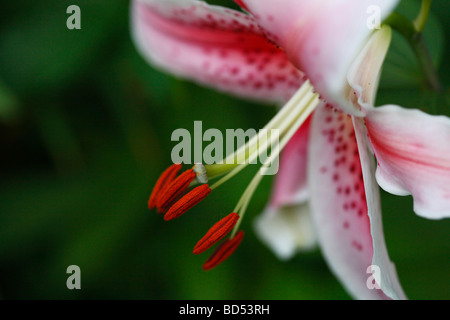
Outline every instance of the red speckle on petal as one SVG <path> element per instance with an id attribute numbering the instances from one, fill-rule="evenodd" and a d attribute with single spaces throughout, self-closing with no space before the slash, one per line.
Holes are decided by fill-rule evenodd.
<path id="1" fill-rule="evenodd" d="M 345 195 L 348 195 L 346 196 L 350 195 L 351 191 L 351 188 L 347 186 L 346 188 L 345 186 L 345 191 L 344 189 Z"/>
<path id="2" fill-rule="evenodd" d="M 329 249 L 347 255 L 349 259 L 353 257 L 369 264 L 373 256 L 373 247 L 364 184 L 362 180 L 361 160 L 358 150 L 352 119 L 330 105 L 326 107 L 315 111 L 314 117 L 315 125 L 312 130 L 313 144 L 311 158 L 316 168 L 315 179 L 311 181 L 311 193 L 320 193 L 320 196 L 312 197 L 312 203 L 320 219 L 327 221 L 326 236 L 332 239 Z M 323 166 L 328 168 L 327 173 L 320 170 Z"/>
<path id="3" fill-rule="evenodd" d="M 263 84 L 262 82 L 258 81 L 256 82 L 255 82 L 253 86 L 255 90 L 256 88 L 257 90 L 262 88 Z"/>
<path id="4" fill-rule="evenodd" d="M 254 57 L 247 57 L 247 61 L 245 61 L 249 64 L 254 64 L 256 62 L 256 58 Z"/>
<path id="5" fill-rule="evenodd" d="M 230 72 L 232 75 L 236 75 L 239 74 L 240 70 L 239 67 L 232 67 L 230 70 Z"/>
<path id="6" fill-rule="evenodd" d="M 363 248 L 362 244 L 357 241 L 358 240 L 353 240 L 351 244 L 353 248 L 354 247 L 357 251 L 362 251 L 363 249 Z"/>
<path id="7" fill-rule="evenodd" d="M 279 69 L 286 69 L 284 68 L 288 67 L 288 63 L 285 61 L 283 61 L 279 63 L 278 66 Z"/>

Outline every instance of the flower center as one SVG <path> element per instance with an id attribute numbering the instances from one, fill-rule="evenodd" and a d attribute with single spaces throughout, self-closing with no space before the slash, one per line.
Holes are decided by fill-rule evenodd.
<path id="1" fill-rule="evenodd" d="M 301 87 L 269 123 L 246 143 L 233 153 L 229 155 L 219 163 L 209 165 L 197 164 L 176 177 L 181 168 L 181 164 L 174 164 L 161 174 L 149 199 L 149 209 L 156 207 L 160 213 L 165 213 L 164 220 L 168 221 L 179 217 L 208 196 L 210 192 L 216 189 L 229 180 L 258 158 L 270 150 L 270 155 L 263 162 L 260 169 L 255 175 L 247 186 L 231 214 L 223 218 L 215 224 L 197 244 L 194 249 L 195 255 L 204 252 L 230 233 L 230 237 L 222 243 L 205 263 L 204 269 L 209 270 L 221 263 L 232 254 L 242 240 L 243 232 L 239 228 L 252 197 L 263 177 L 268 174 L 273 163 L 277 160 L 282 150 L 301 126 L 308 118 L 320 102 L 319 96 L 315 91 L 309 81 L 305 81 Z M 221 176 L 221 178 L 209 187 L 208 181 Z M 192 191 L 186 192 L 189 187 L 193 187 Z M 267 132 L 272 132 L 268 136 Z"/>

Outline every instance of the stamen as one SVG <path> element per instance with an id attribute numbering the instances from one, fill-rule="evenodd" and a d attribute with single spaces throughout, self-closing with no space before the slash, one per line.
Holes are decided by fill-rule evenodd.
<path id="1" fill-rule="evenodd" d="M 167 221 L 174 219 L 182 215 L 205 198 L 211 191 L 208 185 L 204 184 L 195 188 L 185 195 L 174 204 L 167 212 L 164 217 L 164 220 Z"/>
<path id="2" fill-rule="evenodd" d="M 271 161 L 278 155 L 287 143 L 311 114 L 320 102 L 319 95 L 312 90 L 310 84 L 306 82 L 297 93 L 299 97 L 290 99 L 297 104 L 295 104 L 296 110 L 286 116 L 286 120 L 279 124 L 281 129 L 281 140 L 278 144 L 279 148 L 275 154 L 271 156 Z M 273 141 L 263 137 L 260 138 L 262 142 L 258 146 L 258 142 L 255 142 L 255 147 L 258 152 L 252 152 L 251 141 L 248 143 L 249 152 L 246 156 L 245 162 L 237 165 L 223 177 L 212 185 L 211 188 L 213 190 L 230 179 L 242 170 L 249 164 L 254 162 L 261 153 L 269 149 L 272 145 Z M 207 166 L 208 176 L 211 176 L 211 166 L 222 166 L 224 165 L 215 165 Z M 279 113 L 280 114 L 284 111 L 283 109 L 291 103 L 290 101 Z M 280 122 L 280 119 L 275 122 Z"/>
<path id="3" fill-rule="evenodd" d="M 159 212 L 166 212 L 164 220 L 169 221 L 182 215 L 205 198 L 210 192 L 224 183 L 240 172 L 248 165 L 255 162 L 257 158 L 270 150 L 270 156 L 263 162 L 262 166 L 245 190 L 232 213 L 215 223 L 194 247 L 193 254 L 199 254 L 207 250 L 230 233 L 227 239 L 220 244 L 203 266 L 203 270 L 210 270 L 224 261 L 234 252 L 241 242 L 245 234 L 239 228 L 251 199 L 259 184 L 288 142 L 321 102 L 319 95 L 315 92 L 308 80 L 303 85 L 281 110 L 265 127 L 259 134 L 251 138 L 249 142 L 240 147 L 237 151 L 226 157 L 223 162 L 210 165 L 197 164 L 191 169 L 186 171 L 175 179 L 180 168 L 175 166 L 162 174 L 155 187 L 149 200 L 149 207 L 156 206 Z M 197 183 L 203 183 L 183 196 L 186 190 L 197 176 Z M 222 175 L 226 174 L 210 186 L 206 184 L 208 180 Z M 272 133 L 273 129 L 277 130 L 274 138 Z M 269 129 L 271 134 L 267 135 Z"/>
<path id="4" fill-rule="evenodd" d="M 153 209 L 156 205 L 156 200 L 163 189 L 169 185 L 175 178 L 182 166 L 181 164 L 173 164 L 162 173 L 158 179 L 153 189 L 149 199 L 148 202 L 148 207 L 149 209 Z"/>
<path id="5" fill-rule="evenodd" d="M 238 229 L 246 210 L 252 196 L 262 179 L 266 171 L 270 169 L 270 164 L 276 159 L 287 144 L 300 127 L 312 113 L 316 107 L 320 102 L 317 94 L 313 94 L 308 102 L 307 106 L 305 110 L 295 121 L 289 128 L 286 133 L 278 144 L 278 153 L 270 154 L 269 158 L 265 160 L 259 172 L 254 177 L 244 192 L 236 207 L 233 211 L 239 212 L 241 219 L 235 226 L 231 236 L 233 237 L 236 233 Z M 239 171 L 239 166 L 227 175 L 232 175 L 234 171 Z M 214 185 L 211 188 L 213 189 Z"/>
<path id="6" fill-rule="evenodd" d="M 237 213 L 233 212 L 222 219 L 213 225 L 205 235 L 196 245 L 193 251 L 194 254 L 198 254 L 202 253 L 211 247 L 219 241 L 224 237 L 232 230 L 239 218 Z"/>
<path id="7" fill-rule="evenodd" d="M 252 197 L 263 177 L 263 175 L 259 173 L 257 173 L 253 178 L 249 185 L 247 187 L 243 194 L 238 202 L 238 203 L 233 211 L 238 212 L 241 217 L 241 219 L 236 223 L 230 237 L 234 237 L 239 228 L 240 223 L 241 223 L 246 212 L 248 206 Z M 264 165 L 263 168 L 265 168 Z"/>
<path id="8" fill-rule="evenodd" d="M 222 162 L 223 164 L 213 164 L 205 166 L 207 173 L 210 178 L 222 175 L 240 164 L 247 162 L 250 163 L 256 159 L 251 157 L 251 155 L 258 156 L 258 152 L 264 152 L 270 145 L 267 140 L 267 135 L 263 132 L 270 132 L 271 129 L 276 129 L 280 130 L 280 137 L 282 137 L 287 129 L 291 126 L 293 121 L 303 113 L 305 108 L 310 103 L 311 95 L 314 95 L 314 89 L 308 79 L 302 86 L 292 97 L 287 103 L 276 115 L 260 132 L 260 133 L 252 137 L 249 142 L 243 145 L 234 153 L 227 156 Z"/>
<path id="9" fill-rule="evenodd" d="M 157 199 L 157 207 L 160 212 L 165 212 L 183 191 L 187 189 L 190 184 L 195 178 L 196 174 L 194 173 L 192 169 L 189 169 L 184 172 L 173 181 L 172 182 Z"/>
<path id="10" fill-rule="evenodd" d="M 234 252 L 241 242 L 244 236 L 244 231 L 240 231 L 231 239 L 226 239 L 214 252 L 203 265 L 203 269 L 206 271 L 211 269 L 215 267 L 224 261 Z"/>

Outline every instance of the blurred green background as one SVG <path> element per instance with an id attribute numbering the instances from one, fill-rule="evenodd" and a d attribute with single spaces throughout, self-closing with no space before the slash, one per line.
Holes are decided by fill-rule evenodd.
<path id="1" fill-rule="evenodd" d="M 257 239 L 252 229 L 252 219 L 264 208 L 271 190 L 271 178 L 264 179 L 252 201 L 242 227 L 246 232 L 246 239 L 230 260 L 212 271 L 204 272 L 201 267 L 207 256 L 194 256 L 191 249 L 213 222 L 231 211 L 253 172 L 249 169 L 221 188 L 182 219 L 164 223 L 161 216 L 147 210 L 147 199 L 158 176 L 170 163 L 170 152 L 175 143 L 170 141 L 172 131 L 178 128 L 193 130 L 194 120 L 203 120 L 203 128 L 261 128 L 276 112 L 275 108 L 245 101 L 177 79 L 153 69 L 137 54 L 129 36 L 129 0 L 23 0 L 7 1 L 1 0 L 0 18 L 0 298 L 7 299 L 346 299 L 350 298 L 330 272 L 318 250 L 297 256 L 288 262 L 281 262 Z M 391 259 L 395 262 L 401 282 L 410 299 L 450 299 L 450 220 L 428 221 L 413 214 L 411 197 L 397 197 L 382 193 L 385 235 Z M 384 71 L 377 103 L 395 103 L 432 112 L 449 114 L 448 94 L 432 94 L 422 89 L 421 75 L 411 51 L 402 38 L 395 34 Z M 426 39 L 444 85 L 450 84 L 450 19 L 450 1 L 435 0 L 426 30 Z M 68 30 L 66 8 L 74 3 L 81 8 L 81 30 Z M 68 290 L 66 269 L 70 264 L 81 267 L 81 290 Z M 419 1 L 404 0 L 398 10 L 410 18 L 418 13 Z M 232 1 L 213 1 L 235 7 Z"/>

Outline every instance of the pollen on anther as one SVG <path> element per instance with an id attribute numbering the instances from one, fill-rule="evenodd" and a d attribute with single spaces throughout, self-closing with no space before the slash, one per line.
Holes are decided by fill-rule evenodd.
<path id="1" fill-rule="evenodd" d="M 196 175 L 193 170 L 194 169 L 189 169 L 184 172 L 174 180 L 168 186 L 164 191 L 159 194 L 157 200 L 156 204 L 159 211 L 163 212 L 171 206 L 171 205 L 183 191 L 185 191 L 193 180 L 195 179 Z"/>
<path id="2" fill-rule="evenodd" d="M 160 194 L 164 192 L 165 187 L 166 187 L 173 181 L 180 170 L 182 166 L 181 164 L 173 164 L 162 173 L 158 179 L 153 189 L 149 199 L 148 202 L 148 207 L 149 209 L 153 209 L 156 205 L 157 199 L 159 195 Z"/>
<path id="3" fill-rule="evenodd" d="M 170 208 L 165 215 L 164 218 L 165 222 L 179 217 L 185 213 L 190 209 L 196 205 L 201 201 L 208 196 L 211 190 L 207 184 L 204 184 L 193 189 L 185 195 L 174 204 Z"/>
<path id="4" fill-rule="evenodd" d="M 198 254 L 202 253 L 211 247 L 226 236 L 233 228 L 236 224 L 239 218 L 238 214 L 233 212 L 220 220 L 212 226 L 202 239 L 198 241 L 198 242 L 194 248 L 193 253 Z"/>
<path id="5" fill-rule="evenodd" d="M 207 271 L 217 266 L 228 258 L 237 248 L 241 242 L 244 236 L 244 231 L 239 231 L 232 239 L 228 239 L 221 243 L 214 252 L 206 261 L 203 266 L 203 270 Z"/>

